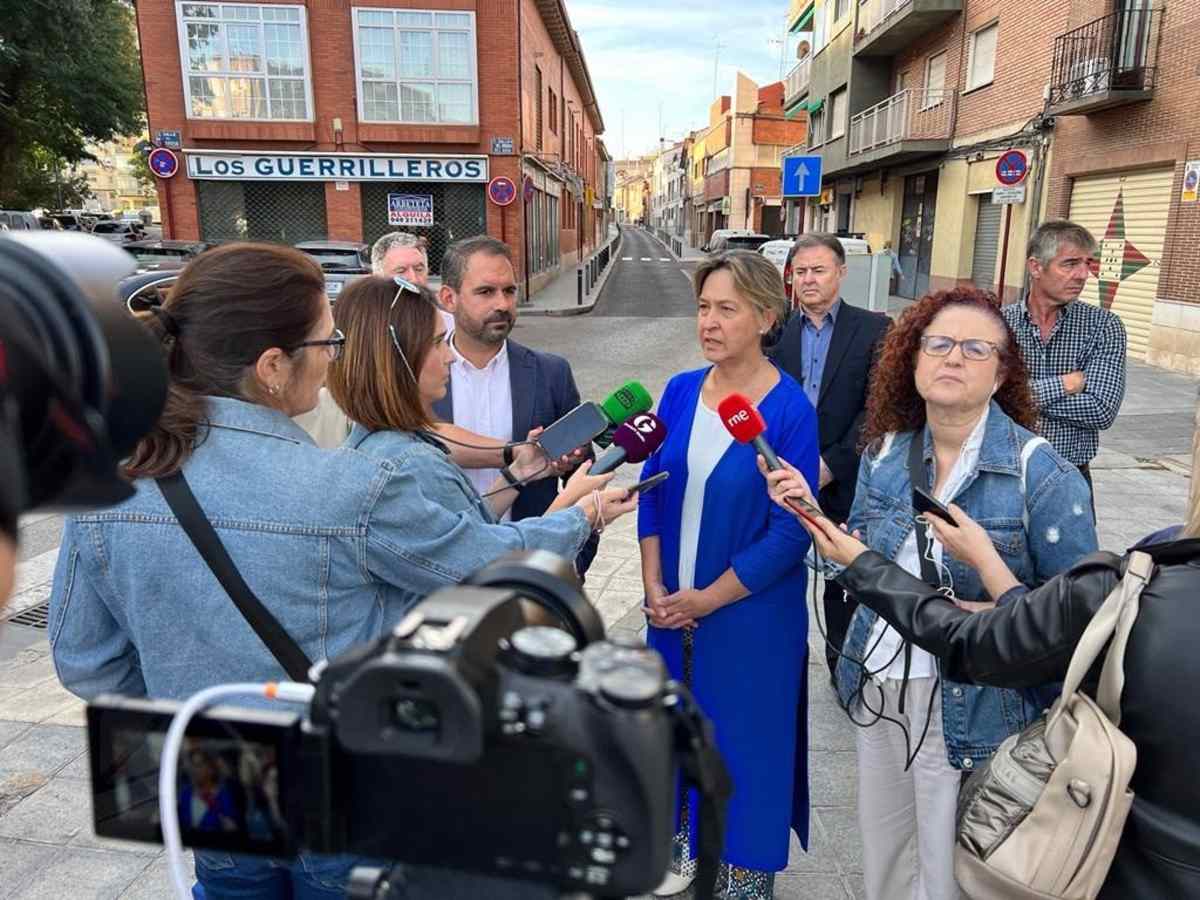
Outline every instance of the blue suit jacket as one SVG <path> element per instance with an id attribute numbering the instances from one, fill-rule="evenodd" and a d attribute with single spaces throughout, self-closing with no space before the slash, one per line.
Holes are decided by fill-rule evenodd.
<path id="1" fill-rule="evenodd" d="M 580 403 L 580 396 L 569 364 L 565 358 L 551 353 L 534 350 L 509 339 L 507 345 L 513 417 L 512 432 L 513 440 L 522 440 L 532 428 L 547 426 L 564 415 Z M 558 493 L 558 479 L 544 478 L 521 488 L 511 511 L 513 520 L 543 515 Z M 446 396 L 433 405 L 434 413 L 443 421 L 454 422 L 452 386 L 448 386 Z M 598 540 L 594 534 L 585 545 L 577 560 L 577 567 L 582 575 L 595 555 Z"/>

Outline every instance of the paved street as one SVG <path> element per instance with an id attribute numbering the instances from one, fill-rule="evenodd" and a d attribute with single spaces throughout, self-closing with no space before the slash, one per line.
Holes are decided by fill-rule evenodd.
<path id="1" fill-rule="evenodd" d="M 91 835 L 81 704 L 57 685 L 43 631 L 10 625 L 0 636 L 0 898 L 146 898 L 167 896 L 164 861 L 155 847 L 100 842 Z M 599 398 L 626 379 L 636 376 L 656 397 L 672 373 L 700 364 L 691 316 L 692 295 L 681 266 L 655 239 L 629 228 L 619 258 L 592 316 L 528 318 L 518 323 L 516 338 L 530 345 L 561 353 L 571 359 L 583 397 Z M 1131 363 L 1125 412 L 1103 440 L 1105 448 L 1094 467 L 1103 546 L 1119 550 L 1152 529 L 1181 520 L 1186 502 L 1192 413 L 1197 383 L 1194 379 Z M 853 728 L 836 707 L 814 660 L 809 701 L 813 814 L 810 853 L 794 848 L 791 865 L 776 883 L 778 897 L 812 900 L 861 897 L 861 847 L 856 833 Z M 641 632 L 639 567 L 633 520 L 628 517 L 607 532 L 588 579 L 588 591 L 611 628 Z M 58 516 L 36 516 L 23 521 L 20 573 L 14 609 L 36 608 L 46 600 L 60 529 Z M 637 473 L 622 469 L 622 481 Z"/>

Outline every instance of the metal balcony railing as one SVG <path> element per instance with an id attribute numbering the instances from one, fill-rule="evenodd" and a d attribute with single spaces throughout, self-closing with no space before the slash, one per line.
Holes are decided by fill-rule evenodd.
<path id="1" fill-rule="evenodd" d="M 948 140 L 952 135 L 957 96 L 957 92 L 950 89 L 932 90 L 904 90 L 850 118 L 849 127 L 849 156 L 854 156 L 904 141 Z"/>
<path id="2" fill-rule="evenodd" d="M 1146 7 L 1121 10 L 1088 23 L 1056 38 L 1053 57 L 1048 107 L 1085 99 L 1090 95 L 1114 91 L 1152 91 L 1155 83 L 1158 40 L 1163 10 Z"/>
<path id="3" fill-rule="evenodd" d="M 811 57 L 806 57 L 798 62 L 786 76 L 784 101 L 785 105 L 789 105 L 791 101 L 805 92 L 809 85 L 811 69 Z"/>
<path id="4" fill-rule="evenodd" d="M 858 30 L 855 41 L 860 42 L 870 38 L 872 34 L 887 23 L 896 14 L 912 4 L 912 0 L 868 0 L 860 6 Z"/>
<path id="5" fill-rule="evenodd" d="M 783 159 L 794 156 L 806 155 L 808 152 L 808 143 L 801 143 L 785 148 L 779 156 Z"/>

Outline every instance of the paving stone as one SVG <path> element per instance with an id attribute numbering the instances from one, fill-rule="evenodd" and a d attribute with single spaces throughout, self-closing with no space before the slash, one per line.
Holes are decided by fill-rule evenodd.
<path id="1" fill-rule="evenodd" d="M 61 900 L 68 896 L 73 900 L 115 900 L 150 865 L 147 857 L 133 854 L 94 850 L 75 849 L 55 859 L 53 866 L 37 872 L 33 878 L 11 895 L 13 900 Z"/>
<path id="2" fill-rule="evenodd" d="M 31 727 L 29 722 L 6 721 L 0 721 L 0 748 L 2 748 L 17 738 Z"/>
<path id="3" fill-rule="evenodd" d="M 777 900 L 850 900 L 851 895 L 847 890 L 841 876 L 833 874 L 783 872 L 776 876 L 774 896 Z"/>
<path id="4" fill-rule="evenodd" d="M 852 874 L 862 872 L 862 846 L 856 806 L 848 805 L 818 808 L 813 812 L 821 827 L 828 836 L 834 852 L 844 872 Z"/>
<path id="5" fill-rule="evenodd" d="M 9 897 L 40 872 L 48 869 L 54 859 L 61 851 L 56 846 L 0 839 L 0 897 Z"/>
<path id="6" fill-rule="evenodd" d="M 86 751 L 86 736 L 81 729 L 51 725 L 35 725 L 0 751 L 0 780 L 13 775 L 40 774 L 48 778 Z"/>
<path id="7" fill-rule="evenodd" d="M 833 703 L 812 703 L 811 698 L 814 691 L 810 685 L 809 724 L 809 745 L 810 751 L 830 750 L 835 751 L 853 751 L 855 747 L 854 727 L 849 721 L 844 711 Z M 832 692 L 821 686 L 817 692 L 828 697 Z"/>
<path id="8" fill-rule="evenodd" d="M 86 829 L 91 829 L 91 796 L 88 781 L 58 777 L 47 783 L 0 817 L 0 837 L 16 838 L 47 843 L 65 844 Z"/>
<path id="9" fill-rule="evenodd" d="M 840 874 L 839 862 L 830 842 L 814 819 L 810 816 L 809 851 L 804 850 L 794 832 L 790 834 L 789 862 L 785 871 L 792 873 L 819 873 Z"/>
<path id="10" fill-rule="evenodd" d="M 53 662 L 48 652 L 38 649 L 27 649 L 19 652 L 15 657 L 0 663 L 0 683 L 7 689 L 30 687 L 49 681 L 55 680 L 57 676 L 53 666 Z"/>
<path id="11" fill-rule="evenodd" d="M 810 803 L 814 806 L 839 806 L 857 803 L 856 755 L 855 751 L 811 751 L 809 757 Z"/>
<path id="12" fill-rule="evenodd" d="M 31 687 L 7 691 L 0 695 L 0 719 L 30 722 L 41 722 L 80 703 L 76 697 L 66 690 L 55 680 L 49 680 Z"/>
<path id="13" fill-rule="evenodd" d="M 161 900 L 171 896 L 172 888 L 166 856 L 161 852 L 137 877 L 120 896 L 120 900 Z M 194 870 L 192 855 L 188 852 L 185 856 L 185 872 L 191 877 Z"/>

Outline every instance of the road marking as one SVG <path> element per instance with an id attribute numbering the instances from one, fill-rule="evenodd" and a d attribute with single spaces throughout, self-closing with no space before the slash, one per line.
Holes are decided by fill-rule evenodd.
<path id="1" fill-rule="evenodd" d="M 627 256 L 620 259 L 623 261 L 632 261 L 633 257 L 629 256 Z"/>
<path id="2" fill-rule="evenodd" d="M 668 257 L 662 257 L 657 261 L 664 262 L 670 262 L 672 258 Z"/>
<path id="3" fill-rule="evenodd" d="M 642 256 L 641 261 L 651 261 L 651 258 L 649 257 L 643 257 Z"/>

